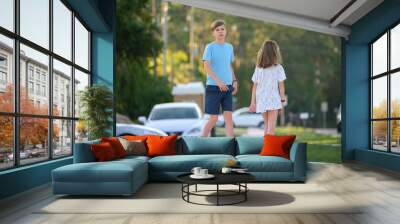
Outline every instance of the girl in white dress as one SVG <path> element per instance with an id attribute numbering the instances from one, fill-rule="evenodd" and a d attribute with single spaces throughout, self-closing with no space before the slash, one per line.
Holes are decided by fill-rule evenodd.
<path id="1" fill-rule="evenodd" d="M 278 44 L 275 41 L 267 40 L 263 44 L 258 53 L 256 67 L 252 78 L 253 84 L 251 102 L 249 109 L 250 112 L 262 113 L 264 121 L 264 128 L 265 134 L 274 135 L 279 110 L 282 109 L 282 103 L 286 101 L 285 94 L 284 81 L 286 77 L 284 70 L 281 64 L 281 56 Z"/>

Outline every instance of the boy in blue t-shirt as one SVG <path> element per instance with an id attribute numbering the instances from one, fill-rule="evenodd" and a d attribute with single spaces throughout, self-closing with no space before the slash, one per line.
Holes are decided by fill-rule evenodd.
<path id="1" fill-rule="evenodd" d="M 225 132 L 227 136 L 234 136 L 232 116 L 232 95 L 235 95 L 238 89 L 238 84 L 233 69 L 232 64 L 234 57 L 233 46 L 230 44 L 225 42 L 226 32 L 227 34 L 224 21 L 220 20 L 216 20 L 211 24 L 212 34 L 215 39 L 215 41 L 206 45 L 203 56 L 203 60 L 204 68 L 207 74 L 207 78 L 205 98 L 205 113 L 210 115 L 209 119 L 204 128 L 202 134 L 204 137 L 209 136 L 211 130 L 215 125 L 218 120 L 218 115 L 220 112 L 220 105 L 222 108 L 225 125 Z"/>

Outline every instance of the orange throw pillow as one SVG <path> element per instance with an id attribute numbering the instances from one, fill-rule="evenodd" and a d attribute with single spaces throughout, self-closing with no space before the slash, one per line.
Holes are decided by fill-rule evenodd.
<path id="1" fill-rule="evenodd" d="M 285 136 L 265 135 L 264 138 L 264 142 L 263 147 L 260 153 L 260 155 L 265 156 L 278 156 L 283 157 L 287 159 L 290 159 L 290 151 L 291 147 L 295 140 L 296 136 L 294 135 Z"/>
<path id="2" fill-rule="evenodd" d="M 91 149 L 97 161 L 101 161 L 99 162 L 105 161 L 109 161 L 117 158 L 117 157 L 113 148 L 111 144 L 107 142 L 103 142 L 98 144 L 93 144 L 91 145 Z"/>
<path id="3" fill-rule="evenodd" d="M 176 143 L 177 135 L 165 136 L 157 136 L 153 135 L 155 136 L 148 136 L 146 143 L 147 143 L 148 151 L 148 156 L 152 157 L 164 155 L 175 155 L 176 153 Z"/>
<path id="4" fill-rule="evenodd" d="M 110 144 L 114 150 L 115 154 L 116 154 L 117 158 L 125 157 L 126 155 L 126 150 L 125 150 L 117 137 L 103 137 L 101 140 L 101 142 L 106 142 L 110 143 Z"/>
<path id="5" fill-rule="evenodd" d="M 135 141 L 139 140 L 142 141 L 146 141 L 146 139 L 151 135 L 136 136 L 127 135 L 122 137 L 125 139 L 131 141 Z"/>

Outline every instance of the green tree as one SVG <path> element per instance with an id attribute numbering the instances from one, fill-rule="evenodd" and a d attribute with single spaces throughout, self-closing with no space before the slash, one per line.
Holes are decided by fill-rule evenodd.
<path id="1" fill-rule="evenodd" d="M 163 43 L 159 40 L 160 32 L 151 14 L 151 6 L 149 0 L 117 0 L 117 64 L 116 87 L 116 106 L 117 112 L 128 115 L 130 118 L 135 119 L 140 115 L 148 114 L 154 104 L 171 100 L 171 86 L 165 77 L 160 77 L 155 74 L 150 66 L 151 59 L 159 54 Z"/>

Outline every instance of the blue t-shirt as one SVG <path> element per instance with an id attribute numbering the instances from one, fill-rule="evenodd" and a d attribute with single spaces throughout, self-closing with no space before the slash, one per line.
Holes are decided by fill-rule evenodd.
<path id="1" fill-rule="evenodd" d="M 207 61 L 210 63 L 212 71 L 217 75 L 217 77 L 227 85 L 232 85 L 232 76 L 231 63 L 233 62 L 234 58 L 233 46 L 228 43 L 221 44 L 213 42 L 206 45 L 203 56 L 203 61 Z M 207 74 L 207 80 L 206 85 L 217 85 L 215 81 Z"/>

